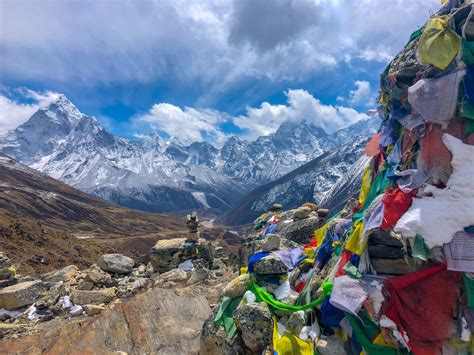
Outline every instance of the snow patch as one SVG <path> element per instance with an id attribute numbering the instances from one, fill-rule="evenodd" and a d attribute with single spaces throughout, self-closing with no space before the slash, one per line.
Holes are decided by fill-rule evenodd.
<path id="1" fill-rule="evenodd" d="M 204 192 L 193 192 L 192 194 L 195 199 L 206 209 L 209 209 L 210 207 L 210 205 L 208 204 L 206 196 Z"/>
<path id="2" fill-rule="evenodd" d="M 429 248 L 440 246 L 451 241 L 455 233 L 470 225 L 474 225 L 474 146 L 465 144 L 459 139 L 447 134 L 443 134 L 443 142 L 453 155 L 451 163 L 453 171 L 444 190 L 431 185 L 426 186 L 425 192 L 431 193 L 432 197 L 415 198 L 410 208 L 400 219 L 394 228 L 395 232 L 401 233 L 405 237 L 414 237 L 418 234 L 423 238 Z"/>

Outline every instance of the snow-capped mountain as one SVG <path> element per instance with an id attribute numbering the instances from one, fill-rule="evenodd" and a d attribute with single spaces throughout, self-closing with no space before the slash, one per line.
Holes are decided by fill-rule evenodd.
<path id="1" fill-rule="evenodd" d="M 322 206 L 335 211 L 341 208 L 344 204 L 360 187 L 362 172 L 369 162 L 370 158 L 361 154 L 369 139 L 368 135 L 362 135 L 343 145 L 321 155 L 310 162 L 292 171 L 281 178 L 259 187 L 250 192 L 235 204 L 233 208 L 220 218 L 220 222 L 229 225 L 240 225 L 249 223 L 257 217 L 268 210 L 274 202 L 283 204 L 285 209 L 295 208 L 306 202 L 316 202 Z"/>
<path id="2" fill-rule="evenodd" d="M 45 108 L 38 110 L 27 122 L 0 138 L 0 151 L 27 165 L 77 188 L 123 206 L 157 212 L 170 212 L 204 208 L 219 213 L 230 209 L 243 195 L 259 185 L 275 180 L 326 152 L 352 139 L 373 124 L 369 122 L 355 125 L 331 135 L 326 134 L 322 129 L 307 121 L 297 122 L 285 121 L 275 134 L 262 137 L 252 142 L 241 140 L 235 136 L 228 139 L 220 149 L 206 142 L 196 142 L 186 146 L 175 137 L 166 141 L 155 133 L 139 140 L 130 140 L 116 136 L 106 131 L 93 117 L 82 114 L 63 94 L 58 99 Z"/>

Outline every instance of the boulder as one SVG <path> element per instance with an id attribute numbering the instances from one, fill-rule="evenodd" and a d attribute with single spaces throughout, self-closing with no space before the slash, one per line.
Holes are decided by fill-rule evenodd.
<path id="1" fill-rule="evenodd" d="M 196 268 L 192 271 L 191 276 L 187 282 L 187 285 L 192 285 L 200 282 L 205 280 L 206 279 L 210 276 L 210 270 L 204 267 L 198 267 L 200 268 Z"/>
<path id="2" fill-rule="evenodd" d="M 317 341 L 316 348 L 320 355 L 343 355 L 347 354 L 342 337 L 338 335 L 333 335 L 328 337 L 323 336 Z"/>
<path id="3" fill-rule="evenodd" d="M 271 211 L 281 211 L 283 209 L 283 205 L 278 203 L 274 203 L 271 208 Z"/>
<path id="4" fill-rule="evenodd" d="M 247 289 L 247 282 L 249 278 L 249 274 L 244 274 L 239 276 L 233 280 L 228 284 L 227 284 L 223 290 L 223 295 L 228 297 L 233 298 L 239 297 L 243 295 Z"/>
<path id="5" fill-rule="evenodd" d="M 302 329 L 306 324 L 305 314 L 304 311 L 299 311 L 291 314 L 286 324 L 286 329 L 289 331 L 294 334 L 300 334 L 300 333 Z"/>
<path id="6" fill-rule="evenodd" d="M 86 271 L 86 275 L 84 279 L 86 281 L 91 282 L 96 285 L 104 285 L 109 283 L 112 279 L 111 275 L 108 273 L 103 271 L 99 268 L 97 266 L 93 267 Z"/>
<path id="7" fill-rule="evenodd" d="M 105 254 L 100 257 L 97 263 L 98 266 L 103 270 L 111 273 L 124 274 L 130 273 L 133 269 L 134 265 L 134 260 L 121 254 Z"/>
<path id="8" fill-rule="evenodd" d="M 320 207 L 316 204 L 308 202 L 302 204 L 303 207 L 307 207 L 311 209 L 311 211 L 317 211 L 319 208 Z"/>
<path id="9" fill-rule="evenodd" d="M 226 268 L 226 264 L 221 260 L 223 259 L 215 259 L 213 260 L 213 264 L 212 266 L 213 270 L 224 269 Z"/>
<path id="10" fill-rule="evenodd" d="M 47 282 L 66 282 L 70 280 L 78 273 L 79 269 L 74 265 L 70 265 L 58 270 L 44 275 L 44 281 Z"/>
<path id="11" fill-rule="evenodd" d="M 216 307 L 208 319 L 204 322 L 200 342 L 200 354 L 211 355 L 250 355 L 254 354 L 245 344 L 242 338 L 242 335 L 237 332 L 233 338 L 229 339 L 226 334 L 224 327 L 216 325 L 214 322 L 215 317 L 218 311 L 219 307 Z"/>
<path id="12" fill-rule="evenodd" d="M 94 290 L 93 291 L 77 290 L 73 291 L 71 295 L 71 301 L 75 304 L 81 305 L 92 304 L 98 305 L 99 304 L 106 303 L 110 302 L 116 298 L 116 292 L 115 288 L 104 288 L 106 289 Z"/>
<path id="13" fill-rule="evenodd" d="M 187 280 L 188 279 L 188 275 L 184 270 L 178 269 L 174 269 L 159 275 L 155 280 L 154 286 L 159 286 L 165 283 L 166 282 L 182 282 Z"/>
<path id="14" fill-rule="evenodd" d="M 12 274 L 11 270 L 12 264 L 9 258 L 4 254 L 0 252 L 0 280 L 9 279 Z"/>
<path id="15" fill-rule="evenodd" d="M 150 249 L 150 259 L 155 271 L 161 272 L 165 272 L 175 268 L 181 263 L 187 260 L 196 258 L 195 244 L 188 242 L 188 239 L 184 238 L 174 238 L 176 239 L 160 240 Z"/>
<path id="16" fill-rule="evenodd" d="M 295 242 L 304 245 L 308 243 L 313 236 L 314 230 L 318 229 L 322 224 L 322 223 L 318 217 L 309 217 L 304 219 L 296 219 L 291 223 L 284 223 L 289 219 L 285 220 L 282 218 L 278 224 L 278 232 L 281 237 Z"/>
<path id="17" fill-rule="evenodd" d="M 92 316 L 100 314 L 104 309 L 105 311 L 105 307 L 96 305 L 88 304 L 87 305 L 83 305 L 82 307 L 88 316 Z"/>
<path id="18" fill-rule="evenodd" d="M 46 285 L 40 280 L 34 280 L 36 281 L 31 281 L 19 283 L 12 286 L 7 287 L 0 289 L 0 308 L 4 308 L 8 310 L 12 310 L 20 308 L 29 305 L 33 304 L 37 299 L 40 294 L 46 289 Z"/>
<path id="19" fill-rule="evenodd" d="M 80 281 L 77 287 L 77 290 L 84 290 L 89 291 L 93 289 L 94 285 L 94 283 L 89 281 L 81 280 L 83 281 Z"/>
<path id="20" fill-rule="evenodd" d="M 297 208 L 294 213 L 294 218 L 300 219 L 304 219 L 307 218 L 312 211 L 312 209 L 306 206 L 302 206 L 302 207 Z"/>
<path id="21" fill-rule="evenodd" d="M 242 338 L 246 346 L 256 354 L 260 354 L 264 351 L 266 347 L 272 343 L 272 338 L 273 324 L 270 311 L 266 303 L 263 302 L 259 303 L 249 304 L 241 303 L 236 310 L 233 316 L 235 322 L 238 329 L 242 333 Z"/>
<path id="22" fill-rule="evenodd" d="M 279 235 L 277 234 L 268 234 L 263 241 L 260 248 L 263 252 L 267 252 L 279 249 L 281 240 Z"/>
<path id="23" fill-rule="evenodd" d="M 0 340 L 0 349 L 8 349 L 7 353 L 18 354 L 158 354 L 197 354 L 201 351 L 199 347 L 201 330 L 205 320 L 209 318 L 211 310 L 204 296 L 185 293 L 179 295 L 170 290 L 153 289 L 104 310 L 99 316 L 80 318 L 73 322 L 62 322 L 58 319 L 37 333 L 22 335 L 21 340 L 11 339 Z"/>
<path id="24" fill-rule="evenodd" d="M 253 268 L 255 273 L 263 275 L 280 274 L 288 272 L 287 266 L 282 262 L 280 258 L 273 254 L 269 254 L 268 256 L 253 263 Z"/>

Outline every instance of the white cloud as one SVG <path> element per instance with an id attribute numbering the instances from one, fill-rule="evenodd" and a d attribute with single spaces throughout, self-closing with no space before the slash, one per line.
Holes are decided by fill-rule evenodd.
<path id="1" fill-rule="evenodd" d="M 357 80 L 354 84 L 356 87 L 355 89 L 350 91 L 349 94 L 349 102 L 353 105 L 362 104 L 366 104 L 370 97 L 371 92 L 370 83 L 366 81 Z"/>
<path id="2" fill-rule="evenodd" d="M 11 129 L 15 128 L 30 118 L 32 114 L 36 112 L 41 107 L 47 106 L 52 101 L 58 97 L 58 93 L 47 91 L 49 92 L 41 93 L 27 89 L 20 89 L 15 92 L 24 99 L 29 99 L 33 101 L 32 103 L 23 103 L 15 100 L 3 94 L 0 94 L 0 135 Z"/>
<path id="3" fill-rule="evenodd" d="M 183 109 L 177 106 L 167 103 L 160 103 L 154 105 L 146 114 L 138 116 L 134 118 L 135 123 L 144 123 L 150 126 L 152 129 L 161 131 L 171 136 L 177 137 L 184 143 L 188 143 L 207 140 L 217 144 L 222 143 L 226 136 L 219 128 L 219 125 L 225 121 L 225 114 L 217 111 L 208 109 L 198 110 L 194 108 L 186 107 Z"/>
<path id="4" fill-rule="evenodd" d="M 392 53 L 393 49 L 387 47 L 383 45 L 381 45 L 376 48 L 368 47 L 364 49 L 359 51 L 360 52 L 356 55 L 358 59 L 359 58 L 364 60 L 368 62 L 374 61 L 378 62 L 387 63 L 395 56 Z"/>
<path id="5" fill-rule="evenodd" d="M 439 7 L 439 0 L 379 0 L 339 1 L 329 0 L 305 1 L 275 0 L 269 8 L 266 0 L 198 0 L 193 2 L 178 0 L 126 2 L 85 0 L 80 3 L 60 0 L 39 1 L 33 0 L 4 0 L 0 13 L 0 55 L 3 59 L 0 74 L 6 80 L 70 83 L 86 86 L 120 84 L 131 82 L 140 84 L 164 81 L 186 88 L 197 83 L 202 87 L 202 103 L 212 106 L 219 96 L 245 80 L 290 81 L 297 84 L 316 74 L 322 75 L 342 62 L 358 58 L 370 62 L 387 62 L 406 42 L 411 32 L 424 23 L 432 11 Z"/>
<path id="6" fill-rule="evenodd" d="M 247 108 L 246 115 L 235 117 L 233 121 L 239 127 L 245 130 L 244 136 L 249 139 L 254 139 L 262 135 L 267 135 L 276 131 L 284 120 L 290 120 L 295 122 L 299 122 L 305 120 L 312 123 L 330 133 L 347 126 L 367 117 L 364 113 L 360 113 L 353 108 L 336 105 L 326 105 L 305 90 L 298 89 L 296 90 L 288 90 L 286 93 L 288 100 L 287 105 L 272 105 L 266 102 L 262 104 L 259 108 Z"/>
<path id="7" fill-rule="evenodd" d="M 296 122 L 305 120 L 312 123 L 330 133 L 368 117 L 365 113 L 360 113 L 353 108 L 337 105 L 326 105 L 305 90 L 298 89 L 286 91 L 287 105 L 273 105 L 265 101 L 258 107 L 247 107 L 245 115 L 232 117 L 222 112 L 206 109 L 198 109 L 186 107 L 184 109 L 168 103 L 155 104 L 148 113 L 132 118 L 135 124 L 147 124 L 150 128 L 161 131 L 170 136 L 175 136 L 184 142 L 200 141 L 207 140 L 219 145 L 228 137 L 219 126 L 226 122 L 231 122 L 242 130 L 241 137 L 251 140 L 274 133 L 284 121 L 289 120 Z"/>

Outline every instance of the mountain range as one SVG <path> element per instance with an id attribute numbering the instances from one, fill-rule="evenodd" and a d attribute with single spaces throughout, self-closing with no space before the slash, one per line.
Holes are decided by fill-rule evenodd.
<path id="1" fill-rule="evenodd" d="M 193 209 L 200 209 L 216 215 L 230 210 L 248 193 L 258 187 L 272 182 L 330 152 L 336 157 L 340 147 L 352 143 L 356 137 L 374 134 L 377 123 L 371 119 L 358 122 L 331 135 L 307 120 L 284 122 L 274 134 L 263 136 L 251 142 L 232 136 L 219 149 L 208 142 L 195 142 L 186 146 L 175 137 L 165 140 L 157 134 L 153 133 L 141 139 L 131 140 L 116 136 L 103 128 L 95 118 L 81 113 L 64 95 L 60 95 L 55 101 L 35 113 L 22 125 L 0 137 L 0 151 L 28 166 L 83 191 L 122 206 L 153 212 L 182 212 Z M 348 169 L 349 160 L 341 164 L 333 163 L 330 174 L 322 174 L 321 191 L 327 191 Z M 261 204 L 269 204 L 274 196 L 270 193 Z"/>

